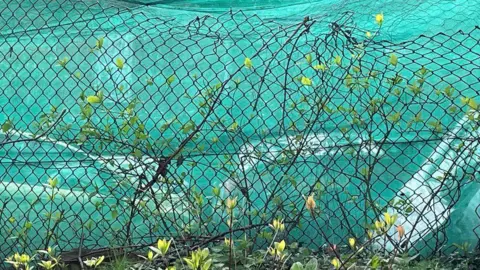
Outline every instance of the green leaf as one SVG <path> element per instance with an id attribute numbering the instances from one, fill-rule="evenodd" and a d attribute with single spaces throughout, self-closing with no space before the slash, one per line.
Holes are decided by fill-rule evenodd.
<path id="1" fill-rule="evenodd" d="M 5 133 L 11 129 L 12 127 L 12 122 L 9 120 L 8 120 L 4 122 L 1 127 L 3 132 L 4 133 Z"/>
<path id="2" fill-rule="evenodd" d="M 235 132 L 238 130 L 239 124 L 237 122 L 233 122 L 235 123 L 232 123 L 228 129 L 229 132 Z"/>
<path id="3" fill-rule="evenodd" d="M 57 61 L 57 62 L 61 67 L 65 68 L 69 60 L 67 57 L 64 57 L 64 58 Z"/>
<path id="4" fill-rule="evenodd" d="M 303 263 L 297 262 L 295 262 L 290 269 L 291 270 L 303 270 L 305 269 L 302 264 Z M 314 269 L 316 270 L 316 268 Z"/>
<path id="5" fill-rule="evenodd" d="M 113 211 L 112 209 L 111 215 L 112 219 L 116 219 L 118 216 L 118 212 L 115 208 Z"/>
<path id="6" fill-rule="evenodd" d="M 116 59 L 115 64 L 116 65 L 118 69 L 123 69 L 124 67 L 124 63 L 125 63 L 123 59 L 119 57 L 119 58 Z"/>
<path id="7" fill-rule="evenodd" d="M 139 159 L 143 158 L 142 157 L 142 153 L 139 149 L 135 149 L 133 153 L 133 156 Z"/>
<path id="8" fill-rule="evenodd" d="M 211 266 L 213 261 L 211 260 L 213 259 L 210 259 L 208 260 L 202 265 L 201 270 L 209 270 Z"/>
<path id="9" fill-rule="evenodd" d="M 360 172 L 361 175 L 365 177 L 367 177 L 369 173 L 369 169 L 367 167 L 363 167 Z"/>
<path id="10" fill-rule="evenodd" d="M 421 86 L 419 86 L 415 83 L 411 85 L 408 85 L 408 88 L 412 91 L 414 95 L 417 95 L 421 93 L 422 91 L 422 90 Z"/>
<path id="11" fill-rule="evenodd" d="M 305 57 L 308 64 L 311 64 L 312 62 L 312 58 L 311 54 L 307 54 Z"/>
<path id="12" fill-rule="evenodd" d="M 171 76 L 167 78 L 166 82 L 169 86 L 170 85 L 175 81 L 175 75 L 171 75 Z"/>
<path id="13" fill-rule="evenodd" d="M 397 113 L 392 114 L 387 117 L 388 120 L 394 123 L 396 123 L 400 120 L 401 116 L 400 118 L 400 112 L 395 112 Z"/>
<path id="14" fill-rule="evenodd" d="M 433 128 L 435 132 L 442 132 L 442 125 L 440 121 L 441 120 L 436 120 L 438 121 L 432 121 L 428 122 L 428 125 L 432 128 Z"/>
<path id="15" fill-rule="evenodd" d="M 398 63 L 398 58 L 395 54 L 391 54 L 390 59 L 389 61 L 391 65 L 396 66 Z"/>
<path id="16" fill-rule="evenodd" d="M 342 60 L 341 56 L 338 56 L 338 55 L 334 58 L 334 62 L 337 66 L 341 66 L 342 62 Z"/>
<path id="17" fill-rule="evenodd" d="M 182 129 L 182 132 L 185 134 L 189 133 L 189 132 L 195 128 L 195 123 L 191 120 L 185 124 Z"/>
<path id="18" fill-rule="evenodd" d="M 450 85 L 446 87 L 444 91 L 445 95 L 450 98 L 452 97 L 455 89 L 451 86 Z"/>
<path id="19" fill-rule="evenodd" d="M 477 109 L 478 105 L 477 104 L 473 98 L 466 97 L 462 97 L 461 99 L 461 103 L 464 105 L 468 105 L 471 109 Z"/>
<path id="20" fill-rule="evenodd" d="M 216 187 L 214 187 L 212 191 L 213 194 L 217 197 L 221 196 L 220 195 L 220 188 Z"/>
<path id="21" fill-rule="evenodd" d="M 104 37 L 99 38 L 96 42 L 96 47 L 97 49 L 101 49 L 103 47 L 104 41 Z"/>
<path id="22" fill-rule="evenodd" d="M 307 86 L 311 86 L 312 84 L 312 80 L 310 78 L 303 76 L 302 76 L 300 80 L 303 85 Z"/>
<path id="23" fill-rule="evenodd" d="M 304 268 L 306 270 L 317 270 L 318 264 L 318 262 L 316 258 L 313 258 L 309 261 L 308 261 Z"/>
<path id="24" fill-rule="evenodd" d="M 94 104 L 98 104 L 102 102 L 102 100 L 99 96 L 93 95 L 95 96 L 87 96 L 87 101 L 88 103 L 93 105 Z"/>

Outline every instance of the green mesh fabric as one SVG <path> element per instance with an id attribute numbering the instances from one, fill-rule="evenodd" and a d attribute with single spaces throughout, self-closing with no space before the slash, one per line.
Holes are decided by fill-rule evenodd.
<path id="1" fill-rule="evenodd" d="M 479 210 L 477 132 L 462 113 L 449 113 L 450 104 L 440 100 L 436 90 L 452 86 L 456 97 L 476 97 L 480 88 L 479 1 L 214 1 L 29 1 L 0 2 L 0 123 L 11 120 L 15 128 L 0 134 L 3 141 L 0 150 L 1 200 L 0 258 L 15 251 L 36 250 L 53 244 L 66 251 L 83 246 L 92 249 L 115 245 L 143 246 L 162 236 L 189 236 L 199 242 L 228 231 L 220 200 L 235 194 L 247 207 L 237 223 L 238 227 L 247 227 L 250 237 L 260 233 L 274 217 L 282 217 L 298 226 L 290 225 L 290 240 L 314 248 L 324 245 L 320 229 L 335 243 L 345 243 L 349 236 L 365 237 L 364 225 L 378 218 L 378 213 L 364 211 L 367 195 L 361 169 L 375 160 L 368 193 L 381 206 L 390 201 L 408 198 L 412 208 L 398 218 L 411 235 L 413 249 L 428 254 L 439 251 L 452 252 L 452 243 L 470 242 L 473 248 L 478 243 Z M 345 74 L 339 69 L 326 76 L 309 67 L 304 56 L 311 54 L 314 63 L 327 63 L 339 55 L 346 63 L 352 59 L 352 41 L 331 31 L 333 22 L 350 31 L 356 40 L 365 41 L 365 32 L 376 28 L 374 17 L 379 11 L 385 14 L 385 22 L 377 38 L 366 47 L 363 65 L 369 69 L 394 74 L 388 64 L 389 54 L 395 53 L 399 60 L 397 71 L 409 82 L 423 66 L 432 72 L 419 102 L 410 104 L 407 97 L 389 109 L 400 112 L 404 121 L 390 130 L 382 119 L 369 119 L 366 110 L 359 114 L 369 122 L 368 128 L 355 128 L 348 113 L 332 117 L 315 106 L 307 106 L 300 111 L 291 110 L 303 98 L 328 100 L 330 108 L 355 107 L 367 98 L 382 98 L 386 85 L 377 85 L 362 93 L 352 92 L 344 87 Z M 93 92 L 93 85 L 101 85 L 108 108 L 123 108 L 138 97 L 138 116 L 151 139 L 158 141 L 157 152 L 139 157 L 117 149 L 114 144 L 98 147 L 94 139 L 79 144 L 77 135 L 83 124 L 77 104 L 83 90 Z M 170 157 L 189 134 L 183 130 L 188 123 L 201 124 L 204 117 L 199 104 L 185 96 L 194 96 L 207 86 L 218 89 L 218 101 L 209 119 L 222 119 L 223 125 L 202 125 L 197 138 L 185 144 L 190 152 L 173 159 L 166 178 L 181 180 L 185 185 L 155 183 L 138 198 L 136 190 L 144 186 L 141 175 L 151 180 L 161 156 Z M 61 125 L 70 125 L 70 130 L 56 130 L 38 139 L 21 141 L 37 131 L 34 125 L 53 105 L 61 113 Z M 298 216 L 304 207 L 303 196 L 313 192 L 319 194 L 320 226 Z M 203 195 L 203 213 L 200 218 L 189 211 L 197 193 Z M 99 37 L 104 37 L 105 58 L 99 60 L 91 51 Z M 118 57 L 125 59 L 125 67 L 112 80 L 108 71 Z M 150 214 L 137 210 L 132 213 L 129 201 L 133 197 L 144 203 Z M 425 123 L 407 129 L 407 120 L 420 113 Z M 48 178 L 58 178 L 58 193 L 52 201 Z M 295 79 L 301 76 L 310 77 L 315 87 L 304 87 Z M 99 110 L 94 116 L 95 123 L 109 122 Z M 68 57 L 68 70 L 59 67 L 57 61 Z M 253 69 L 244 68 L 244 57 L 251 57 Z M 437 176 L 446 172 L 451 176 L 440 185 Z M 456 151 L 462 141 L 469 142 L 465 152 Z M 432 130 L 432 122 L 441 125 L 440 135 Z M 163 128 L 174 119 L 178 120 L 175 128 Z M 125 91 L 118 95 L 116 83 L 124 85 Z M 220 198 L 213 196 L 213 188 L 221 188 Z M 71 76 L 80 71 L 83 84 Z M 20 235 L 27 237 L 29 245 L 24 246 Z M 24 227 L 29 221 L 34 225 L 25 232 Z M 209 223 L 204 229 L 199 219 Z M 148 78 L 153 78 L 153 85 L 147 85 Z"/>

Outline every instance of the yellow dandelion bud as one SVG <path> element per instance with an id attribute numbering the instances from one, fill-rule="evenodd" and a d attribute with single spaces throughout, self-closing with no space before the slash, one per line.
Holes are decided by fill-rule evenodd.
<path id="1" fill-rule="evenodd" d="M 232 210 L 236 207 L 237 203 L 237 199 L 236 197 L 234 198 L 227 198 L 226 203 L 226 205 L 227 209 L 231 211 Z"/>
<path id="2" fill-rule="evenodd" d="M 247 57 L 248 58 L 245 58 L 244 62 L 244 66 L 248 69 L 252 68 L 253 66 L 251 59 Z"/>
<path id="3" fill-rule="evenodd" d="M 231 240 L 230 239 L 225 237 L 224 240 L 224 242 L 226 246 L 230 246 L 231 244 Z"/>
<path id="4" fill-rule="evenodd" d="M 387 226 L 389 227 L 393 226 L 397 219 L 397 215 L 391 215 L 388 213 L 384 213 L 384 219 Z"/>
<path id="5" fill-rule="evenodd" d="M 117 58 L 115 62 L 115 66 L 116 65 L 118 69 L 123 69 L 124 67 L 124 60 L 121 58 Z"/>
<path id="6" fill-rule="evenodd" d="M 373 231 L 369 231 L 371 230 L 367 231 L 367 233 L 368 239 L 372 239 L 373 237 Z"/>
<path id="7" fill-rule="evenodd" d="M 331 262 L 331 263 L 334 267 L 335 269 L 339 269 L 340 267 L 340 262 L 338 258 L 333 258 Z"/>
<path id="8" fill-rule="evenodd" d="M 367 31 L 365 34 L 367 38 L 372 38 L 372 36 L 371 32 Z"/>
<path id="9" fill-rule="evenodd" d="M 283 220 L 274 219 L 272 223 L 273 224 L 269 224 L 270 227 L 276 231 L 283 231 L 285 229 L 285 225 L 283 224 Z"/>
<path id="10" fill-rule="evenodd" d="M 315 201 L 313 196 L 314 196 L 313 194 L 309 196 L 308 197 L 306 200 L 306 207 L 309 211 L 313 212 L 314 208 L 315 210 L 316 205 Z"/>
<path id="11" fill-rule="evenodd" d="M 378 231 L 382 231 L 385 226 L 385 223 L 382 221 L 377 221 L 379 220 L 375 221 L 375 227 Z"/>
<path id="12" fill-rule="evenodd" d="M 152 250 L 148 251 L 147 255 L 147 259 L 150 261 L 153 261 L 154 259 L 154 255 L 152 251 L 150 251 Z"/>
<path id="13" fill-rule="evenodd" d="M 382 25 L 384 20 L 384 16 L 383 13 L 380 13 L 376 15 L 375 18 L 376 23 L 381 26 Z"/>
<path id="14" fill-rule="evenodd" d="M 349 238 L 349 244 L 352 249 L 355 249 L 355 246 L 356 242 L 355 238 Z"/>
<path id="15" fill-rule="evenodd" d="M 161 255 L 164 256 L 166 255 L 170 246 L 172 240 L 168 241 L 164 239 L 162 240 L 158 240 L 157 244 L 158 250 L 159 250 Z"/>

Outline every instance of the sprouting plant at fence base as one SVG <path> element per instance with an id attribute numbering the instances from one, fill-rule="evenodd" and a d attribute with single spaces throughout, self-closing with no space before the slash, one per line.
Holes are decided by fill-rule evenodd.
<path id="1" fill-rule="evenodd" d="M 33 269 L 44 269 L 49 270 L 54 269 L 57 267 L 63 267 L 65 266 L 61 260 L 61 256 L 56 255 L 55 248 L 49 247 L 48 246 L 47 250 L 38 250 L 37 253 L 32 256 L 26 254 L 22 254 L 16 253 L 12 256 L 6 258 L 5 261 L 6 263 L 11 265 L 15 269 L 20 269 L 24 270 Z"/>
<path id="2" fill-rule="evenodd" d="M 213 260 L 209 257 L 209 251 L 206 247 L 205 249 L 199 249 L 191 253 L 190 257 L 186 258 L 184 258 L 184 260 L 187 264 L 189 269 L 194 270 L 209 270 L 212 265 Z"/>
<path id="3" fill-rule="evenodd" d="M 93 257 L 84 261 L 84 264 L 89 267 L 96 269 L 97 267 L 101 265 L 105 258 L 104 256 L 99 256 L 101 257 Z"/>

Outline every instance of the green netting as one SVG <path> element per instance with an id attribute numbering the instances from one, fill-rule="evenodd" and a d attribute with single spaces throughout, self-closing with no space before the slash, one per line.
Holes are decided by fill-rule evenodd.
<path id="1" fill-rule="evenodd" d="M 0 3 L 1 24 L 0 51 L 0 123 L 13 123 L 1 133 L 0 199 L 2 203 L 0 236 L 2 257 L 23 249 L 34 250 L 56 244 L 63 252 L 83 246 L 90 249 L 119 245 L 136 247 L 147 245 L 163 235 L 177 237 L 190 246 L 207 243 L 228 230 L 222 199 L 237 195 L 241 206 L 236 229 L 246 232 L 259 247 L 265 243 L 259 235 L 274 217 L 284 217 L 289 224 L 289 239 L 317 249 L 325 244 L 320 229 L 333 243 L 343 243 L 349 236 L 366 237 L 365 224 L 371 224 L 382 213 L 369 208 L 367 201 L 374 201 L 381 208 L 399 213 L 399 221 L 408 231 L 411 248 L 426 254 L 448 250 L 454 242 L 477 244 L 479 219 L 477 113 L 467 110 L 459 100 L 476 99 L 480 85 L 478 11 L 480 1 L 261 1 L 177 1 L 158 3 L 154 1 L 10 1 Z M 313 218 L 304 214 L 304 195 L 316 194 L 321 213 L 316 224 L 307 222 Z M 374 14 L 385 13 L 385 23 L 372 41 L 364 33 L 376 30 Z M 354 80 L 367 76 L 373 81 L 366 87 L 353 91 L 346 80 Z M 430 72 L 421 92 L 416 94 L 414 87 L 423 68 Z M 403 77 L 401 96 L 386 78 Z M 87 106 L 87 97 L 97 95 L 102 90 L 102 105 Z M 349 71 L 356 67 L 380 74 L 376 76 Z M 388 63 L 392 53 L 399 57 L 397 66 Z M 364 46 L 361 60 L 355 57 L 362 42 Z M 245 57 L 251 58 L 253 68 L 244 67 Z M 124 59 L 124 66 L 119 70 L 116 58 Z M 379 114 L 372 112 L 385 99 Z M 48 179 L 59 179 L 53 189 Z M 317 66 L 328 65 L 328 72 Z M 101 37 L 104 44 L 97 50 Z M 343 64 L 335 63 L 338 56 Z"/>

